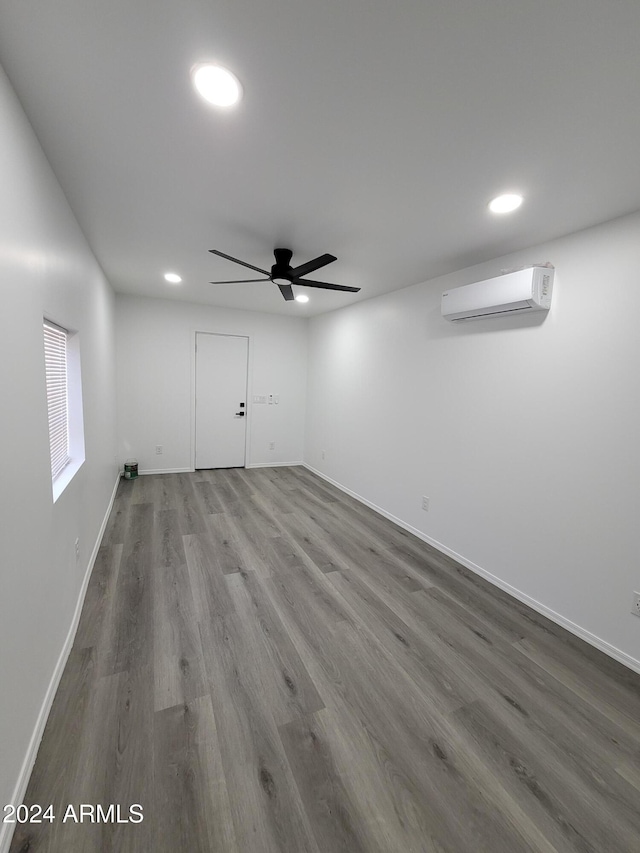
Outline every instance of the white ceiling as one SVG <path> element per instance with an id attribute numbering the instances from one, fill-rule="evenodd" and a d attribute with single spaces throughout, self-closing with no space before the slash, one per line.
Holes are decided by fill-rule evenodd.
<path id="1" fill-rule="evenodd" d="M 0 57 L 97 258 L 117 291 L 302 316 L 332 309 L 495 257 L 639 209 L 640 71 L 640 2 L 634 0 L 369 0 L 169 0 L 0 0 Z M 294 249 L 293 266 L 328 251 L 339 260 L 310 277 L 363 288 L 358 295 L 309 290 L 310 304 L 286 303 L 273 283 L 213 288 L 209 280 L 244 278 L 244 269 L 207 253 L 211 247 L 269 269 L 276 244 Z M 209 59 L 226 65 L 241 79 L 246 97 L 234 111 L 218 112 L 194 94 L 188 73 L 193 64 Z M 501 219 L 489 214 L 486 205 L 492 196 L 511 187 L 521 189 L 527 200 L 519 212 Z M 161 276 L 168 269 L 185 277 L 181 286 L 166 285 Z"/>

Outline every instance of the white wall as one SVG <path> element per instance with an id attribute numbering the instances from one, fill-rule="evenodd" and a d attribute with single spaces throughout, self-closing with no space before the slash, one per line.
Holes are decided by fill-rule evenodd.
<path id="1" fill-rule="evenodd" d="M 167 300 L 117 295 L 117 321 L 118 431 L 121 462 L 130 457 L 136 458 L 141 471 L 164 470 L 190 470 L 193 465 L 193 398 L 195 331 L 249 336 L 249 390 L 247 404 L 247 426 L 249 437 L 246 465 L 297 463 L 303 459 L 305 399 L 307 364 L 307 321 L 303 319 L 241 311 Z M 253 395 L 279 394 L 279 405 L 251 404 Z M 155 445 L 163 445 L 162 457 L 155 454 Z M 275 442 L 275 451 L 268 450 L 270 442 Z"/>
<path id="2" fill-rule="evenodd" d="M 640 590 L 637 531 L 640 506 L 639 421 L 640 297 L 640 216 L 634 215 L 551 243 L 310 320 L 308 404 L 305 459 L 309 465 L 461 557 L 464 562 L 494 576 L 500 584 L 530 598 L 627 663 L 640 667 L 640 620 L 630 614 L 633 590 Z M 442 290 L 499 274 L 500 269 L 548 260 L 556 266 L 554 301 L 549 315 L 490 319 L 454 326 L 439 316 Z M 428 514 L 420 509 L 423 494 L 432 500 Z"/>
<path id="3" fill-rule="evenodd" d="M 2 580 L 0 611 L 0 805 L 11 802 L 18 783 L 27 781 L 23 766 L 70 628 L 82 584 L 114 487 L 116 477 L 114 399 L 115 369 L 113 331 L 114 297 L 73 216 L 4 73 L 0 70 L 0 283 L 3 321 L 0 342 L 3 405 L 0 420 L 0 441 L 3 451 L 0 485 L 0 576 Z M 52 498 L 45 385 L 42 322 L 44 316 L 79 331 L 83 388 L 86 462 L 54 506 Z M 76 564 L 74 542 L 80 538 L 80 562 Z"/>

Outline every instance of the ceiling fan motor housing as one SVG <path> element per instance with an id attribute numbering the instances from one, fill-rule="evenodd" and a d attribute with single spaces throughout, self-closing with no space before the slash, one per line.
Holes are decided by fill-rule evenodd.
<path id="1" fill-rule="evenodd" d="M 271 269 L 271 278 L 283 278 L 290 281 L 292 277 L 292 271 L 290 263 L 293 254 L 291 250 L 282 248 L 276 248 L 274 251 L 276 262 Z"/>

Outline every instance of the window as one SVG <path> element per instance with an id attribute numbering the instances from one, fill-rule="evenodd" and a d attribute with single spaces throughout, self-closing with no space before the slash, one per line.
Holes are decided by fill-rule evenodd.
<path id="1" fill-rule="evenodd" d="M 54 481 L 69 462 L 69 432 L 67 366 L 67 331 L 45 321 L 44 331 L 45 363 L 50 447 L 52 478 Z"/>
<path id="2" fill-rule="evenodd" d="M 84 461 L 84 441 L 79 347 L 77 335 L 45 319 L 43 327 L 50 455 L 54 502 L 59 497 Z"/>

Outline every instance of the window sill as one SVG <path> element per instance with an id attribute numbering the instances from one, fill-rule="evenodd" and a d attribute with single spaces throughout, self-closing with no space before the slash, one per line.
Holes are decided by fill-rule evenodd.
<path id="1" fill-rule="evenodd" d="M 84 463 L 84 458 L 71 459 L 71 460 L 60 473 L 56 479 L 52 483 L 53 499 L 54 505 L 62 494 Z"/>

